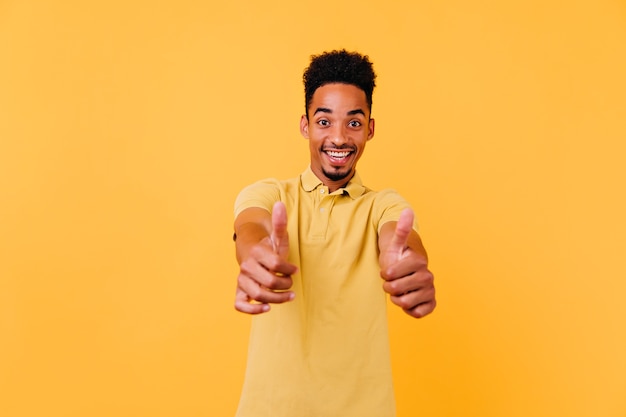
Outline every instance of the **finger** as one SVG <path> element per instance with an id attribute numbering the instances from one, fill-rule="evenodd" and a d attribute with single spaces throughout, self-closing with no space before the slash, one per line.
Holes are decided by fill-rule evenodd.
<path id="1" fill-rule="evenodd" d="M 248 275 L 254 277 L 259 270 L 257 265 L 259 265 L 266 270 L 276 274 L 281 274 L 285 276 L 289 276 L 295 273 L 298 268 L 294 265 L 290 263 L 284 258 L 278 255 L 272 248 L 272 243 L 268 237 L 261 242 L 263 244 L 255 245 L 251 250 L 250 257 L 243 261 L 240 266 L 242 270 L 249 271 Z"/>
<path id="2" fill-rule="evenodd" d="M 280 202 L 276 202 L 273 207 L 272 214 L 272 229 L 271 240 L 275 251 L 285 258 L 286 258 L 288 251 L 287 215 L 284 203 Z"/>
<path id="3" fill-rule="evenodd" d="M 238 311 L 243 313 L 252 314 L 258 314 L 265 313 L 271 309 L 270 304 L 252 303 L 248 296 L 239 288 L 237 288 L 234 307 Z"/>
<path id="4" fill-rule="evenodd" d="M 414 291 L 398 296 L 391 296 L 390 299 L 393 303 L 397 305 L 406 311 L 410 311 L 423 304 L 427 304 L 433 302 L 435 298 L 435 291 L 433 286 L 428 288 L 422 288 L 418 290 Z"/>
<path id="5" fill-rule="evenodd" d="M 238 277 L 238 286 L 247 296 L 249 300 L 255 301 L 261 303 L 282 303 L 290 301 L 296 296 L 292 291 L 272 291 L 262 286 L 251 278 L 241 274 Z"/>
<path id="6" fill-rule="evenodd" d="M 296 266 L 276 258 L 276 254 L 272 253 L 268 260 L 261 259 L 257 261 L 249 259 L 243 262 L 240 266 L 240 272 L 241 274 L 254 280 L 261 285 L 272 290 L 284 290 L 289 289 L 292 285 L 292 280 L 291 275 L 297 271 Z"/>
<path id="7" fill-rule="evenodd" d="M 388 281 L 394 280 L 409 276 L 416 273 L 420 274 L 424 271 L 428 271 L 427 268 L 428 262 L 425 256 L 410 250 L 405 250 L 403 256 L 398 260 L 383 270 L 381 270 L 381 277 Z"/>
<path id="8" fill-rule="evenodd" d="M 412 229 L 414 218 L 414 213 L 410 208 L 406 208 L 401 214 L 396 224 L 395 232 L 392 238 L 388 249 L 391 253 L 395 253 L 399 256 L 401 255 L 407 246 L 408 239 Z"/>
<path id="9" fill-rule="evenodd" d="M 418 290 L 423 287 L 425 283 L 421 280 L 413 276 L 404 277 L 383 282 L 383 289 L 387 294 L 395 296 L 400 296 L 409 292 Z"/>
<path id="10" fill-rule="evenodd" d="M 421 318 L 433 312 L 436 306 L 436 301 L 433 299 L 432 301 L 421 304 L 411 309 L 404 309 L 405 313 L 406 313 L 413 317 L 417 318 Z"/>

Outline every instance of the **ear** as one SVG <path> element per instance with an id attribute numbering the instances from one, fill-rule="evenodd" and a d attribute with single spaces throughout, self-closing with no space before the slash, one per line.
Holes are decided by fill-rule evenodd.
<path id="1" fill-rule="evenodd" d="M 302 135 L 305 139 L 309 139 L 309 126 L 308 119 L 305 113 L 301 116 L 300 125 L 300 131 Z"/>
<path id="2" fill-rule="evenodd" d="M 367 139 L 368 141 L 373 138 L 375 131 L 375 120 L 372 118 L 370 118 L 368 126 L 369 131 Z"/>

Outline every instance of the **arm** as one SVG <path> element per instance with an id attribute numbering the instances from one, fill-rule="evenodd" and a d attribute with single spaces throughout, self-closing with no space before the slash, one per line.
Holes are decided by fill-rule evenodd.
<path id="1" fill-rule="evenodd" d="M 284 203 L 275 203 L 272 214 L 261 208 L 249 208 L 241 212 L 237 217 L 234 224 L 236 239 L 236 257 L 240 267 L 237 283 L 235 302 L 235 307 L 238 311 L 251 314 L 257 314 L 266 312 L 270 310 L 270 303 L 281 303 L 292 300 L 295 296 L 294 292 L 287 291 L 292 285 L 291 275 L 297 271 L 297 267 L 287 262 L 287 258 L 289 246 L 287 230 L 287 218 Z"/>
<path id="2" fill-rule="evenodd" d="M 402 308 L 406 313 L 413 317 L 420 318 L 432 312 L 436 306 L 433 274 L 429 271 L 427 266 L 428 262 L 426 252 L 416 231 L 412 229 L 414 215 L 411 209 L 405 209 L 397 222 L 387 222 L 380 228 L 379 239 L 381 277 L 385 280 L 383 284 L 383 289 L 390 294 L 391 301 Z"/>

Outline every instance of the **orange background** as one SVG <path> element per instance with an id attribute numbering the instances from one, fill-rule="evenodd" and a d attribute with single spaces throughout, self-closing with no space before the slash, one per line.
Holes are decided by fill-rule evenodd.
<path id="1" fill-rule="evenodd" d="M 273 0 L 218 3 L 196 1 L 62 2 L 0 1 L 0 416 L 40 416 L 228 416 L 234 413 L 244 373 L 249 318 L 232 309 L 236 267 L 231 239 L 233 200 L 241 187 L 261 177 L 292 177 L 308 164 L 308 149 L 297 128 L 303 105 L 301 74 L 311 54 L 342 47 L 369 53 L 379 74 L 373 109 L 378 129 L 360 164 L 361 175 L 371 188 L 395 187 L 415 206 L 436 277 L 439 305 L 435 314 L 417 322 L 390 307 L 391 340 L 399 416 L 543 416 L 626 417 L 626 265 L 626 199 L 626 3 L 622 1 L 430 1 L 302 3 Z"/>

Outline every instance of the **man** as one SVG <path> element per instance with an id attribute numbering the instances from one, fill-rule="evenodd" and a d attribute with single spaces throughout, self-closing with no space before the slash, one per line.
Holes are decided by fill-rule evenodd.
<path id="1" fill-rule="evenodd" d="M 237 416 L 242 417 L 368 417 L 394 416 L 395 411 L 389 354 L 385 291 L 392 301 L 413 317 L 423 317 L 435 309 L 433 277 L 427 268 L 426 254 L 413 223 L 414 215 L 407 202 L 393 190 L 373 191 L 364 186 L 356 172 L 356 165 L 368 142 L 374 135 L 375 122 L 370 116 L 376 75 L 367 56 L 340 50 L 314 56 L 304 74 L 305 112 L 300 121 L 301 134 L 309 141 L 310 165 L 299 177 L 283 181 L 268 179 L 246 187 L 235 202 L 235 225 L 236 254 L 240 267 L 235 302 L 238 311 L 255 315 L 252 326 L 246 377 Z"/>

